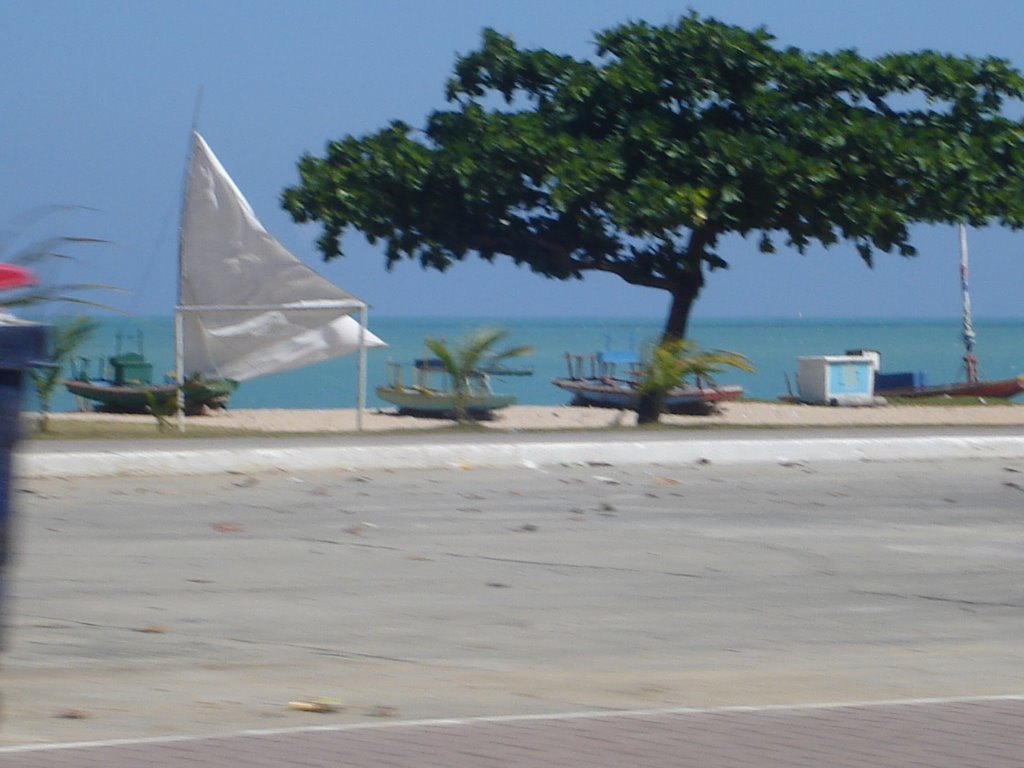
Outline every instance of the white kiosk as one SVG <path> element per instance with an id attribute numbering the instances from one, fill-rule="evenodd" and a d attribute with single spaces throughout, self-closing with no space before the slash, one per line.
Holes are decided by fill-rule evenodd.
<path id="1" fill-rule="evenodd" d="M 812 404 L 823 404 L 839 406 L 863 406 L 880 404 L 874 393 L 875 368 L 873 359 L 860 355 L 798 357 L 798 369 L 797 378 L 799 398 L 801 402 Z"/>

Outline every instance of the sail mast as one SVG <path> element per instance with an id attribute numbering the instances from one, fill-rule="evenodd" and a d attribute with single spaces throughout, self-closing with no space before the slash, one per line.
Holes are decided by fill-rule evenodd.
<path id="1" fill-rule="evenodd" d="M 969 288 L 968 251 L 965 225 L 959 224 L 960 255 L 960 272 L 962 299 L 963 340 L 965 348 L 965 353 L 963 357 L 967 383 L 973 384 L 979 381 L 977 359 L 974 354 L 976 335 L 973 328 Z"/>
<path id="2" fill-rule="evenodd" d="M 179 200 L 178 250 L 177 265 L 177 288 L 174 318 L 175 358 L 176 381 L 178 385 L 177 398 L 177 428 L 180 433 L 185 433 L 185 399 L 184 384 L 185 380 L 184 361 L 184 319 L 181 308 L 183 303 L 182 292 L 182 278 L 183 262 L 182 258 L 185 211 L 185 198 L 187 193 L 189 173 L 196 147 L 197 126 L 204 88 L 200 86 L 195 104 L 189 141 L 189 146 Z"/>

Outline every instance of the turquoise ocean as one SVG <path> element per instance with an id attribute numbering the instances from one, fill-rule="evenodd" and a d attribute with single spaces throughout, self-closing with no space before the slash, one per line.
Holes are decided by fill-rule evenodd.
<path id="1" fill-rule="evenodd" d="M 841 354 L 852 349 L 872 349 L 881 352 L 883 371 L 923 370 L 932 384 L 961 380 L 963 351 L 960 323 L 953 321 L 907 320 L 703 320 L 691 320 L 690 335 L 703 349 L 724 349 L 745 354 L 757 368 L 752 375 L 729 369 L 718 377 L 719 383 L 742 384 L 749 398 L 773 400 L 786 393 L 787 375 L 792 383 L 799 356 Z M 566 353 L 587 356 L 600 349 L 641 348 L 659 336 L 660 319 L 604 318 L 501 318 L 377 317 L 370 313 L 369 328 L 390 345 L 386 348 L 367 350 L 367 406 L 388 407 L 374 395 L 373 387 L 385 383 L 387 360 L 406 363 L 425 354 L 423 337 L 431 336 L 453 341 L 482 326 L 508 330 L 507 344 L 532 346 L 534 354 L 513 363 L 534 367 L 533 376 L 491 377 L 494 390 L 515 394 L 523 405 L 567 404 L 570 396 L 550 383 L 551 378 L 566 375 Z M 289 408 L 318 409 L 355 407 L 357 396 L 356 354 L 311 366 L 242 383 L 231 401 L 230 408 Z M 80 353 L 95 363 L 116 352 L 119 336 L 122 351 L 136 351 L 140 337 L 145 356 L 153 363 L 155 379 L 174 368 L 173 321 L 170 317 L 123 318 L 103 318 L 101 327 Z M 1024 319 L 976 321 L 977 348 L 983 378 L 1004 378 L 1024 373 Z M 52 405 L 54 411 L 77 411 L 75 399 L 62 388 Z"/>

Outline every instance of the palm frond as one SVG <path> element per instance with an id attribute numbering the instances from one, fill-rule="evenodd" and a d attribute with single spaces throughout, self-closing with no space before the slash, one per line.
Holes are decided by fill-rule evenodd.
<path id="1" fill-rule="evenodd" d="M 508 335 L 508 331 L 496 329 L 482 329 L 471 334 L 459 347 L 463 362 L 471 369 L 475 369 L 483 358 L 492 348 L 496 344 Z"/>
<path id="2" fill-rule="evenodd" d="M 83 206 L 63 205 L 48 205 L 33 208 L 15 217 L 10 228 L 0 233 L 0 260 L 21 267 L 29 267 L 56 260 L 75 260 L 76 256 L 63 252 L 63 247 L 110 243 L 106 239 L 80 235 L 63 235 L 37 238 L 22 246 L 13 253 L 9 252 L 14 244 L 23 237 L 26 229 L 37 222 L 60 211 L 73 210 L 94 210 Z M 76 292 L 98 290 L 120 290 L 112 286 L 100 284 L 78 284 L 48 285 L 44 283 L 29 287 L 0 292 L 0 305 L 7 307 L 21 307 L 50 302 L 66 302 L 106 309 L 112 309 L 99 302 L 72 295 Z"/>
<path id="3" fill-rule="evenodd" d="M 65 359 L 85 342 L 100 326 L 100 322 L 92 317 L 82 316 L 77 316 L 64 322 L 56 324 L 53 336 L 53 359 Z"/>
<path id="4" fill-rule="evenodd" d="M 103 239 L 83 236 L 59 236 L 28 243 L 12 255 L 3 259 L 7 262 L 21 266 L 28 266 L 53 259 L 76 260 L 75 256 L 63 253 L 57 249 L 61 246 L 76 244 L 109 244 L 109 241 Z"/>
<path id="5" fill-rule="evenodd" d="M 61 379 L 62 368 L 72 357 L 75 351 L 85 343 L 89 337 L 100 325 L 98 320 L 85 316 L 77 316 L 68 320 L 56 323 L 51 329 L 49 357 L 52 365 L 38 368 L 32 367 L 29 371 L 38 397 L 43 418 L 40 425 L 45 432 L 48 424 L 47 416 L 53 395 Z"/>
<path id="6" fill-rule="evenodd" d="M 8 245 L 23 236 L 24 232 L 38 222 L 61 211 L 74 210 L 97 210 L 84 206 L 79 206 L 64 204 L 50 204 L 36 206 L 14 216 L 10 223 L 11 228 L 0 232 L 0 257 L 2 257 Z"/>
<path id="7" fill-rule="evenodd" d="M 753 372 L 755 368 L 750 360 L 742 354 L 724 350 L 701 352 L 692 340 L 673 340 L 659 344 L 646 354 L 642 367 L 641 391 L 645 393 L 664 393 L 692 378 L 698 383 L 714 383 L 714 375 L 729 367 L 746 372 Z"/>
<path id="8" fill-rule="evenodd" d="M 469 395 L 471 380 L 481 377 L 480 369 L 485 361 L 492 361 L 530 353 L 529 347 L 513 347 L 496 353 L 492 351 L 494 346 L 508 335 L 508 331 L 500 329 L 480 329 L 451 345 L 442 340 L 428 337 L 425 341 L 427 348 L 435 355 L 451 378 L 453 391 L 459 403 L 457 417 L 462 421 L 467 415 L 465 405 Z"/>
<path id="9" fill-rule="evenodd" d="M 451 372 L 458 367 L 458 363 L 452 351 L 444 340 L 427 337 L 424 342 L 429 351 L 439 359 L 442 365 L 447 371 Z"/>
<path id="10" fill-rule="evenodd" d="M 0 305 L 7 307 L 24 307 L 49 302 L 58 302 L 88 306 L 114 312 L 122 313 L 120 310 L 100 302 L 64 293 L 66 291 L 81 291 L 100 290 L 121 291 L 126 290 L 118 287 L 104 284 L 66 284 L 54 286 L 38 286 L 25 290 L 12 291 L 9 295 L 5 296 L 0 291 Z"/>
<path id="11" fill-rule="evenodd" d="M 534 349 L 527 345 L 522 345 L 511 347 L 501 351 L 491 354 L 487 356 L 489 361 L 500 362 L 512 358 L 526 356 L 533 354 Z"/>

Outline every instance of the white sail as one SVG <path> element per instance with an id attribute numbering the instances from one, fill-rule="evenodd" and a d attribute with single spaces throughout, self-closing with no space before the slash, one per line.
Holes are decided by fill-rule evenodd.
<path id="1" fill-rule="evenodd" d="M 226 378 L 239 381 L 307 365 L 358 350 L 361 342 L 366 348 L 386 345 L 349 315 L 366 304 L 326 279 L 295 257 L 264 229 L 240 191 L 200 135 L 193 132 L 193 145 L 187 176 L 180 237 L 179 306 L 182 316 L 183 371 L 186 377 Z"/>

